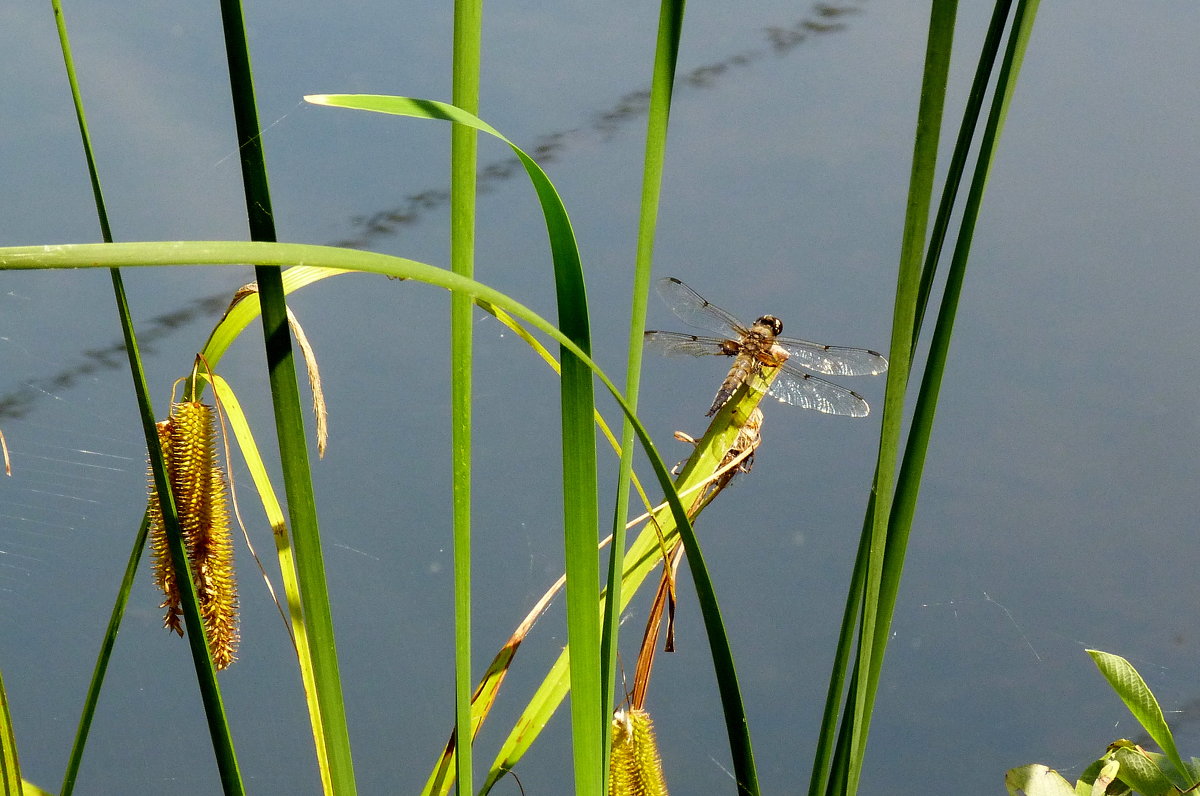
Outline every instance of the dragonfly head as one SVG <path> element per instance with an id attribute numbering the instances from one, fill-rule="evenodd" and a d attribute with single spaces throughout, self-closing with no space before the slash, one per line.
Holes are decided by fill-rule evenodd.
<path id="1" fill-rule="evenodd" d="M 771 330 L 772 334 L 776 336 L 780 335 L 783 330 L 783 322 L 778 318 L 771 315 L 765 315 L 757 318 L 756 325 L 764 325 Z"/>

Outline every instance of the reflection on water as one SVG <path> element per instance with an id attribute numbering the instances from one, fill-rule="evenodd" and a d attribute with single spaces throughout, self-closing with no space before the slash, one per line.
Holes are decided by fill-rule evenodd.
<path id="1" fill-rule="evenodd" d="M 845 18 L 859 12 L 864 0 L 843 4 L 817 3 L 806 16 L 787 26 L 769 26 L 762 31 L 766 45 L 749 48 L 676 75 L 676 91 L 711 88 L 738 69 L 760 61 L 769 56 L 784 56 L 811 37 L 824 35 L 846 29 Z M 555 162 L 566 152 L 588 140 L 608 141 L 623 127 L 645 115 L 650 97 L 648 88 L 625 93 L 611 107 L 593 114 L 587 125 L 540 135 L 526 152 L 542 166 Z M 443 189 L 426 189 L 405 197 L 399 205 L 367 216 L 357 216 L 351 219 L 355 234 L 332 244 L 349 248 L 367 248 L 377 239 L 398 234 L 401 228 L 416 223 L 424 213 L 449 203 L 449 193 Z M 478 187 L 481 195 L 523 170 L 519 160 L 514 156 L 490 162 L 480 169 Z"/>
<path id="2" fill-rule="evenodd" d="M 805 16 L 788 25 L 764 28 L 762 43 L 684 72 L 676 76 L 676 92 L 711 88 L 743 68 L 772 56 L 783 57 L 808 40 L 846 29 L 847 18 L 860 12 L 865 0 L 842 3 L 816 3 Z M 540 135 L 526 151 L 542 166 L 555 162 L 572 149 L 590 140 L 609 141 L 624 127 L 646 115 L 650 91 L 641 89 L 625 93 L 611 106 L 592 115 L 587 125 Z M 107 344 L 80 352 L 82 359 L 51 376 L 29 381 L 0 395 L 0 419 L 25 417 L 37 399 L 72 387 L 82 378 L 101 370 L 126 366 L 123 340 L 117 338 Z M 416 224 L 423 215 L 448 203 L 450 194 L 443 188 L 429 188 L 406 196 L 396 207 L 350 218 L 353 234 L 330 245 L 366 249 L 380 239 L 398 235 L 404 227 Z M 138 342 L 143 351 L 154 352 L 153 344 L 194 319 L 217 314 L 228 304 L 229 296 L 224 293 L 194 299 L 179 309 L 155 317 L 138 328 Z M 485 164 L 479 170 L 478 189 L 484 195 L 523 170 L 516 156 Z"/>
<path id="3" fill-rule="evenodd" d="M 35 401 L 73 387 L 78 381 L 99 371 L 128 366 L 123 339 L 117 339 L 105 345 L 80 351 L 81 361 L 72 364 L 52 376 L 25 381 L 21 386 L 0 395 L 0 419 L 22 418 L 30 411 Z M 191 300 L 179 309 L 155 316 L 138 328 L 138 346 L 143 353 L 154 353 L 156 342 L 173 334 L 175 330 L 201 317 L 211 317 L 220 312 L 228 305 L 228 295 L 218 294 Z"/>

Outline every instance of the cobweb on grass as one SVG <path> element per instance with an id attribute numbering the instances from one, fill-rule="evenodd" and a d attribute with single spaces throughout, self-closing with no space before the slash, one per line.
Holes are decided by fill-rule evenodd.
<path id="1" fill-rule="evenodd" d="M 8 623 L 20 617 L 19 604 L 31 599 L 30 592 L 41 589 L 46 578 L 53 577 L 68 558 L 73 541 L 101 530 L 97 523 L 108 526 L 117 501 L 126 505 L 128 518 L 137 514 L 137 508 L 128 506 L 132 485 L 144 478 L 145 464 L 144 445 L 136 429 L 117 428 L 96 401 L 65 392 L 57 394 L 27 382 L 19 386 L 42 394 L 36 410 L 14 418 L 0 403 L 0 427 L 4 430 L 12 465 L 12 476 L 0 478 L 0 596 L 7 608 L 0 612 L 0 623 Z"/>

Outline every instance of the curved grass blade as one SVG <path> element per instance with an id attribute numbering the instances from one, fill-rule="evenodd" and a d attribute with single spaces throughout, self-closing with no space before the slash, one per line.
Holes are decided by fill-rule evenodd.
<path id="1" fill-rule="evenodd" d="M 597 473 L 592 379 L 587 367 L 564 348 L 561 357 L 565 561 L 569 585 L 566 596 L 568 633 L 577 645 L 577 656 L 571 668 L 576 697 L 572 700 L 572 721 L 577 793 L 599 793 L 603 790 L 604 750 L 608 735 L 609 713 L 601 686 L 600 624 L 591 607 L 599 595 L 599 561 L 595 548 L 598 530 Z M 374 95 L 313 95 L 304 98 L 311 103 L 422 118 L 446 120 L 487 133 L 508 144 L 523 165 L 533 185 L 543 211 L 553 260 L 559 320 L 562 330 L 583 353 L 590 355 L 590 330 L 582 270 L 575 237 L 565 206 L 547 175 L 530 156 L 481 119 L 459 107 L 430 100 Z"/>
<path id="2" fill-rule="evenodd" d="M 215 367 L 228 348 L 247 326 L 260 316 L 261 308 L 260 297 L 256 288 L 243 293 L 239 290 L 239 297 L 230 305 L 225 314 L 214 327 L 201 352 L 210 366 Z M 283 273 L 282 284 L 285 294 L 329 277 L 337 275 L 345 271 L 299 265 L 289 268 Z"/>

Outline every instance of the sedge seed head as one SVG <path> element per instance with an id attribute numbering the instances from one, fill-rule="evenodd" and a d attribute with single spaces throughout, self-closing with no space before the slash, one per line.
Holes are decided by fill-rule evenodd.
<path id="1" fill-rule="evenodd" d="M 239 639 L 236 584 L 224 472 L 218 465 L 215 451 L 216 435 L 216 417 L 213 407 L 197 402 L 184 402 L 173 405 L 170 419 L 159 424 L 160 441 L 163 445 L 169 478 L 202 618 L 216 669 L 224 669 L 233 662 Z M 164 594 L 164 626 L 182 636 L 183 628 L 179 584 L 172 562 L 157 495 L 151 483 L 150 508 L 152 517 L 151 546 L 154 557 L 154 580 Z"/>
<path id="2" fill-rule="evenodd" d="M 617 710 L 612 721 L 612 746 L 610 762 L 609 796 L 668 796 L 652 723 L 648 713 L 642 709 Z"/>

